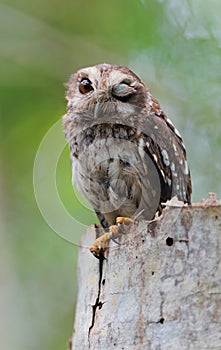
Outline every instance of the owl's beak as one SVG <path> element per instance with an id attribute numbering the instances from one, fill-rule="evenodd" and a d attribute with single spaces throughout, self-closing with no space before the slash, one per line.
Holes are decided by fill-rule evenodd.
<path id="1" fill-rule="evenodd" d="M 99 117 L 103 116 L 104 108 L 104 104 L 108 102 L 110 97 L 110 96 L 108 91 L 101 90 L 100 92 L 99 89 L 96 93 L 95 101 L 94 116 L 95 118 L 99 118 Z"/>
<path id="2" fill-rule="evenodd" d="M 100 114 L 101 108 L 102 103 L 100 102 L 96 102 L 94 110 L 94 116 L 96 120 L 98 118 Z"/>

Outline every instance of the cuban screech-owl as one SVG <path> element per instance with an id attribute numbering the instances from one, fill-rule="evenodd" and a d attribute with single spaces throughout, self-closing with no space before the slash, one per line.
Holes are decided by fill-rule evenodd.
<path id="1" fill-rule="evenodd" d="M 152 220 L 157 211 L 161 212 L 162 204 L 174 196 L 185 203 L 190 203 L 191 197 L 191 181 L 190 174 L 186 159 L 186 152 L 181 136 L 162 110 L 158 102 L 143 83 L 132 71 L 125 67 L 106 64 L 101 64 L 80 70 L 70 78 L 66 97 L 68 101 L 67 112 L 63 119 L 65 135 L 69 143 L 71 152 L 73 184 L 86 198 L 93 207 L 100 221 L 106 232 L 93 243 L 89 250 L 97 257 L 103 258 L 109 240 L 117 238 L 122 224 L 131 222 L 133 218 Z"/>

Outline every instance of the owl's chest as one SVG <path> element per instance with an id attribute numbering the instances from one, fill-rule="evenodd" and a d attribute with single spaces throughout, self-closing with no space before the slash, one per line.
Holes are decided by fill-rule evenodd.
<path id="1" fill-rule="evenodd" d="M 124 128 L 119 125 L 99 125 L 95 128 L 91 128 L 86 130 L 81 134 L 76 137 L 72 155 L 72 177 L 73 183 L 84 196 L 91 202 L 94 207 L 99 203 L 107 201 L 117 202 L 123 198 L 128 197 L 132 198 L 138 191 L 142 165 L 142 161 L 140 156 L 134 131 L 128 128 Z"/>
<path id="2" fill-rule="evenodd" d="M 102 125 L 95 129 L 88 129 L 74 140 L 74 147 L 72 147 L 72 170 L 73 182 L 81 193 L 85 196 L 95 209 L 97 211 L 103 213 L 114 213 L 118 216 L 132 216 L 135 212 L 145 210 L 145 217 L 149 219 L 153 217 L 159 202 L 160 190 L 159 179 L 157 175 L 157 171 L 151 159 L 144 149 L 144 140 L 132 130 L 118 126 L 106 128 Z M 152 205 L 154 201 L 156 205 Z"/>
<path id="3" fill-rule="evenodd" d="M 73 182 L 82 188 L 81 182 L 85 182 L 86 186 L 88 186 L 88 180 L 90 183 L 90 188 L 95 183 L 102 185 L 103 184 L 124 177 L 133 176 L 140 165 L 141 161 L 136 141 L 130 137 L 134 135 L 133 131 L 122 128 L 118 126 L 114 129 L 110 126 L 101 125 L 96 128 L 87 129 L 85 132 L 76 137 L 72 154 L 73 174 Z"/>

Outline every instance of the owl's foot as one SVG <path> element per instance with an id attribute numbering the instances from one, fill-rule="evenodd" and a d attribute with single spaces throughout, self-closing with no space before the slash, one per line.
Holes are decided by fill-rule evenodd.
<path id="1" fill-rule="evenodd" d="M 118 235 L 124 233 L 123 229 L 125 225 L 127 225 L 133 223 L 133 219 L 126 217 L 117 217 L 116 221 L 116 225 L 113 225 L 109 227 L 109 232 L 108 232 L 104 234 L 100 237 L 96 239 L 94 243 L 89 249 L 90 251 L 96 258 L 101 259 L 105 259 L 104 254 L 107 248 L 108 244 L 111 239 L 117 244 L 119 244 L 120 243 L 115 240 L 120 236 Z"/>
<path id="2" fill-rule="evenodd" d="M 127 224 L 125 225 L 131 224 L 135 221 L 134 220 L 128 217 L 117 217 L 116 220 L 116 224 L 118 225 L 122 225 Z"/>
<path id="3" fill-rule="evenodd" d="M 96 258 L 101 259 L 105 259 L 104 254 L 105 250 L 106 251 L 108 244 L 110 240 L 111 239 L 117 243 L 119 243 L 115 241 L 115 238 L 117 238 L 119 234 L 118 226 L 117 225 L 113 225 L 109 227 L 109 232 L 106 233 L 101 236 L 95 240 L 94 244 L 89 248 L 90 251 Z"/>
<path id="4" fill-rule="evenodd" d="M 106 250 L 107 245 L 111 238 L 111 236 L 110 232 L 107 232 L 95 240 L 94 244 L 91 246 L 90 246 L 89 250 L 96 258 L 101 259 L 105 259 L 104 254 L 104 253 Z"/>
<path id="5" fill-rule="evenodd" d="M 121 244 L 115 239 L 119 237 L 119 234 L 124 234 L 124 226 L 127 225 L 132 224 L 134 222 L 133 219 L 132 219 L 128 217 L 117 217 L 116 220 L 116 225 L 114 225 L 110 226 L 109 230 L 110 234 L 110 239 L 116 243 L 117 244 Z"/>

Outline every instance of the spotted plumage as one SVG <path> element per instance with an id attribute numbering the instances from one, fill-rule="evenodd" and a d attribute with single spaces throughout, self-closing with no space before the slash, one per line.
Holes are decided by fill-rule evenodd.
<path id="1" fill-rule="evenodd" d="M 70 78 L 66 97 L 68 101 L 67 112 L 63 119 L 65 134 L 70 146 L 71 151 L 73 182 L 81 193 L 86 197 L 93 207 L 102 225 L 108 227 L 114 224 L 117 216 L 133 217 L 140 213 L 139 218 L 152 219 L 157 210 L 161 210 L 162 204 L 174 196 L 185 203 L 191 203 L 191 183 L 190 174 L 186 159 L 186 152 L 181 136 L 162 110 L 159 104 L 142 82 L 132 71 L 125 67 L 102 64 L 92 67 L 85 68 L 80 70 Z"/>

